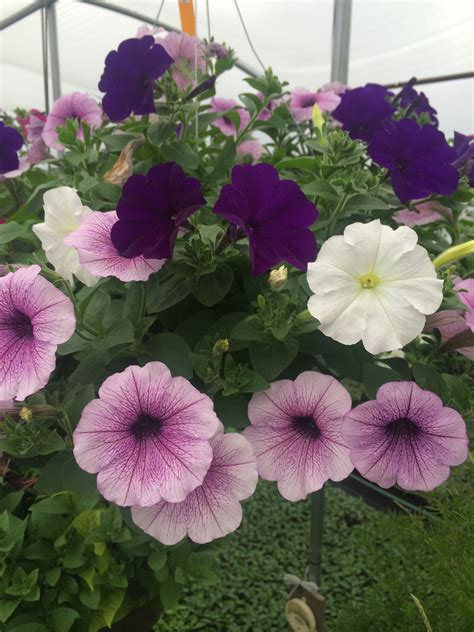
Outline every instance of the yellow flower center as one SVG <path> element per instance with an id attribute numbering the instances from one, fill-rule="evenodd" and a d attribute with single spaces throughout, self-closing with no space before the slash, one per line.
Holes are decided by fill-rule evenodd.
<path id="1" fill-rule="evenodd" d="M 375 274 L 373 273 L 369 273 L 364 275 L 359 276 L 359 278 L 362 288 L 367 289 L 372 289 L 376 287 L 380 282 L 380 278 Z"/>

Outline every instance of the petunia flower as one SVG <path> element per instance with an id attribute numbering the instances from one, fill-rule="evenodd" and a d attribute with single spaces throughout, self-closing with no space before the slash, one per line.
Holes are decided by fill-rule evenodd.
<path id="1" fill-rule="evenodd" d="M 227 59 L 229 56 L 229 51 L 225 44 L 221 44 L 216 42 L 210 42 L 208 45 L 207 52 L 209 56 L 218 59 Z"/>
<path id="2" fill-rule="evenodd" d="M 250 114 L 243 108 L 238 106 L 237 102 L 231 99 L 226 99 L 218 97 L 211 98 L 211 107 L 208 112 L 226 112 L 229 110 L 236 112 L 239 118 L 239 125 L 237 129 L 232 120 L 225 115 L 214 120 L 212 124 L 220 130 L 224 135 L 236 137 L 238 133 L 244 129 L 248 124 L 250 120 Z"/>
<path id="3" fill-rule="evenodd" d="M 137 29 L 135 36 L 137 38 L 141 38 L 145 36 L 153 36 L 156 40 L 159 34 L 166 32 L 163 27 L 153 26 L 148 24 L 144 23 Z"/>
<path id="4" fill-rule="evenodd" d="M 467 323 L 462 309 L 451 309 L 449 310 L 442 310 L 428 316 L 424 329 L 424 333 L 431 333 L 437 330 L 441 337 L 441 341 L 443 345 L 450 342 L 459 336 L 461 337 L 453 350 L 467 357 L 474 361 L 474 346 L 462 346 L 473 331 Z"/>
<path id="5" fill-rule="evenodd" d="M 428 114 L 433 124 L 438 125 L 437 112 L 430 104 L 426 95 L 422 92 L 418 93 L 412 85 L 405 85 L 397 96 L 397 99 L 401 107 L 406 109 L 419 115 L 424 114 Z"/>
<path id="6" fill-rule="evenodd" d="M 318 92 L 312 92 L 305 88 L 295 88 L 291 93 L 289 103 L 289 108 L 294 117 L 297 122 L 310 121 L 312 117 L 313 106 L 317 103 L 322 111 L 332 112 L 341 102 L 341 98 L 334 92 L 330 90 Z"/>
<path id="7" fill-rule="evenodd" d="M 29 114 L 25 122 L 25 126 L 24 127 L 28 142 L 31 143 L 40 139 L 42 136 L 44 128 L 47 118 L 46 114 L 36 109 L 32 109 Z"/>
<path id="8" fill-rule="evenodd" d="M 205 47 L 204 42 L 198 38 L 185 33 L 169 32 L 160 42 L 170 57 L 174 60 L 171 69 L 173 78 L 180 90 L 184 90 L 190 86 L 196 85 L 195 76 L 195 68 L 202 74 L 206 70 Z"/>
<path id="9" fill-rule="evenodd" d="M 465 305 L 467 309 L 464 313 L 465 322 L 474 333 L 474 278 L 462 279 L 458 278 L 454 280 L 454 287 L 461 302 Z"/>
<path id="10" fill-rule="evenodd" d="M 436 271 L 425 249 L 417 244 L 417 234 L 413 229 L 403 226 L 394 230 L 376 220 L 366 224 L 356 223 L 349 225 L 341 236 L 333 236 L 324 243 L 315 262 L 308 265 L 308 285 L 316 293 L 309 299 L 308 308 L 311 314 L 320 321 L 320 330 L 326 335 L 345 345 L 356 344 L 360 339 L 370 353 L 376 354 L 401 348 L 421 333 L 425 323 L 425 315 L 433 313 L 441 305 L 443 282 L 437 278 Z"/>
<path id="11" fill-rule="evenodd" d="M 462 134 L 454 131 L 453 149 L 456 153 L 456 159 L 451 164 L 462 173 L 467 175 L 470 187 L 474 187 L 474 138 Z"/>
<path id="12" fill-rule="evenodd" d="M 327 91 L 331 91 L 340 96 L 346 92 L 351 89 L 347 85 L 341 82 L 337 81 L 333 81 L 325 84 L 319 89 L 323 92 Z"/>
<path id="13" fill-rule="evenodd" d="M 380 386 L 375 400 L 361 404 L 347 414 L 342 425 L 342 436 L 350 448 L 350 455 L 355 468 L 366 478 L 384 488 L 389 488 L 396 484 L 407 490 L 431 491 L 449 478 L 450 466 L 461 464 L 468 456 L 468 439 L 464 420 L 453 408 L 444 407 L 441 399 L 433 393 L 422 389 L 415 382 L 391 382 Z"/>
<path id="14" fill-rule="evenodd" d="M 12 179 L 17 177 L 28 171 L 31 166 L 31 164 L 27 156 L 21 156 L 19 159 L 19 163 L 17 168 L 13 170 L 4 173 L 0 173 L 0 182 L 6 179 Z"/>
<path id="15" fill-rule="evenodd" d="M 136 174 L 130 177 L 122 189 L 122 195 L 117 205 L 117 213 L 119 221 L 114 224 L 111 235 L 113 245 L 122 256 L 132 258 L 141 255 L 148 259 L 164 259 L 171 258 L 180 226 L 196 211 L 207 203 L 202 194 L 201 185 L 197 179 L 187 176 L 181 167 L 173 162 L 156 165 L 151 168 L 146 175 Z"/>
<path id="16" fill-rule="evenodd" d="M 449 146 L 443 134 L 432 125 L 424 125 L 420 127 L 416 121 L 409 119 L 404 119 L 397 121 L 390 121 L 374 133 L 368 149 L 371 158 L 380 165 L 388 169 L 395 194 L 404 203 L 414 199 L 420 199 L 434 193 L 442 195 L 449 195 L 456 190 L 459 178 L 457 170 L 450 163 L 456 159 L 456 153 L 453 148 Z"/>
<path id="17" fill-rule="evenodd" d="M 86 123 L 93 129 L 98 128 L 102 122 L 102 111 L 99 105 L 88 94 L 76 92 L 64 95 L 55 101 L 47 117 L 42 134 L 42 138 L 47 146 L 59 150 L 64 149 L 63 145 L 59 142 L 57 128 L 66 124 L 67 120 L 74 119 Z M 84 139 L 82 127 L 80 125 L 76 136 L 80 139 Z"/>
<path id="18" fill-rule="evenodd" d="M 340 96 L 341 102 L 332 113 L 333 118 L 342 123 L 342 128 L 347 131 L 352 139 L 359 139 L 369 142 L 374 134 L 380 127 L 385 119 L 390 118 L 395 110 L 388 100 L 392 93 L 381 85 L 369 83 L 362 87 L 347 90 Z"/>
<path id="19" fill-rule="evenodd" d="M 81 222 L 93 210 L 83 205 L 75 189 L 63 186 L 48 191 L 43 195 L 44 209 L 44 222 L 36 224 L 31 228 L 40 240 L 47 259 L 53 266 L 57 273 L 73 285 L 74 276 L 87 286 L 94 286 L 98 279 L 90 274 L 80 263 L 78 254 L 74 247 L 66 244 L 66 237 L 80 226 Z"/>
<path id="20" fill-rule="evenodd" d="M 0 278 L 0 400 L 16 399 L 22 400 L 45 386 L 55 367 L 55 356 L 58 345 L 67 341 L 73 334 L 75 327 L 74 309 L 71 301 L 51 283 L 40 276 L 40 266 L 35 265 L 28 267 L 23 267 Z"/>
<path id="21" fill-rule="evenodd" d="M 23 139 L 20 133 L 14 128 L 6 125 L 0 121 L 0 174 L 3 174 L 17 170 L 19 167 L 19 158 L 17 154 L 23 145 Z"/>
<path id="22" fill-rule="evenodd" d="M 270 389 L 254 394 L 249 404 L 248 413 L 251 425 L 245 429 L 244 434 L 251 444 L 256 456 L 259 475 L 266 480 L 277 481 L 279 490 L 283 497 L 291 501 L 302 500 L 310 493 L 320 489 L 327 480 L 340 481 L 347 477 L 353 469 L 349 456 L 349 450 L 341 438 L 341 426 L 344 415 L 351 410 L 351 398 L 348 392 L 335 378 L 314 371 L 307 371 L 300 374 L 295 381 L 283 380 L 272 383 Z"/>
<path id="23" fill-rule="evenodd" d="M 251 158 L 251 162 L 255 162 L 260 159 L 264 152 L 264 148 L 262 144 L 258 141 L 251 138 L 239 144 L 236 150 L 236 153 L 244 157 L 248 156 Z"/>
<path id="24" fill-rule="evenodd" d="M 99 390 L 99 397 L 86 406 L 73 436 L 75 458 L 81 468 L 90 473 L 98 473 L 97 484 L 99 491 L 105 498 L 122 506 L 138 505 L 149 506 L 161 501 L 180 502 L 203 482 L 212 460 L 212 450 L 209 440 L 216 432 L 219 422 L 214 412 L 212 400 L 195 388 L 184 377 L 172 377 L 168 368 L 162 362 L 150 362 L 143 367 L 129 366 L 124 372 L 115 374 L 106 379 Z"/>
<path id="25" fill-rule="evenodd" d="M 110 51 L 105 60 L 105 67 L 98 86 L 100 91 L 106 93 L 102 101 L 103 109 L 111 120 L 115 122 L 123 120 L 131 114 L 147 114 L 155 112 L 153 89 L 154 81 L 161 77 L 172 64 L 173 60 L 162 46 L 156 43 L 154 37 L 146 34 L 144 37 L 127 39 L 121 42 L 117 50 Z"/>
<path id="26" fill-rule="evenodd" d="M 124 282 L 135 281 L 146 281 L 151 274 L 161 269 L 166 260 L 146 259 L 142 255 L 132 258 L 122 257 L 111 241 L 111 231 L 118 219 L 115 211 L 109 212 L 92 212 L 84 217 L 78 229 L 68 235 L 64 241 L 67 246 L 72 246 L 77 250 L 80 262 L 84 269 L 95 277 L 102 277 L 113 276 Z"/>
<path id="27" fill-rule="evenodd" d="M 308 262 L 316 258 L 316 240 L 309 228 L 317 219 L 318 212 L 315 206 L 308 200 L 295 182 L 288 180 L 280 180 L 278 171 L 268 164 L 234 166 L 231 175 L 232 183 L 224 186 L 214 207 L 214 212 L 239 228 L 249 239 L 250 253 L 253 274 L 258 275 L 285 261 L 302 270 L 306 270 Z"/>
<path id="28" fill-rule="evenodd" d="M 452 210 L 434 199 L 429 201 L 413 205 L 415 206 L 416 212 L 406 208 L 393 214 L 393 220 L 398 223 L 408 226 L 426 225 L 442 219 L 452 217 Z"/>
<path id="29" fill-rule="evenodd" d="M 225 536 L 237 529 L 242 521 L 242 510 L 240 502 L 254 493 L 258 480 L 255 457 L 251 445 L 243 436 L 236 433 L 224 434 L 221 429 L 210 441 L 213 452 L 212 462 L 202 484 L 189 494 L 182 502 L 174 503 L 162 501 L 150 507 L 132 507 L 132 520 L 147 533 L 164 544 L 169 545 L 175 544 L 186 536 L 198 544 L 204 544 Z"/>

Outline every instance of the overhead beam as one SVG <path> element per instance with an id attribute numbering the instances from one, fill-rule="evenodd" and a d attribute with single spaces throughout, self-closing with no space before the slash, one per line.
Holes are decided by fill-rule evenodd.
<path id="1" fill-rule="evenodd" d="M 352 0 L 334 0 L 333 9 L 332 55 L 331 68 L 331 81 L 338 81 L 345 84 L 348 84 L 349 56 L 351 27 L 352 5 Z"/>

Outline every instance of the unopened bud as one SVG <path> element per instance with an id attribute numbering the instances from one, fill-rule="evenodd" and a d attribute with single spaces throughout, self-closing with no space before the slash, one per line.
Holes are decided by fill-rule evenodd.
<path id="1" fill-rule="evenodd" d="M 117 161 L 112 168 L 104 174 L 103 179 L 107 182 L 121 186 L 131 176 L 133 169 L 133 165 L 132 161 L 135 150 L 139 148 L 144 142 L 144 138 L 137 138 L 128 142 L 122 151 Z"/>
<path id="2" fill-rule="evenodd" d="M 312 118 L 313 126 L 321 131 L 323 127 L 324 123 L 324 119 L 322 111 L 319 105 L 317 103 L 313 105 L 312 114 Z"/>
<path id="3" fill-rule="evenodd" d="M 282 265 L 277 269 L 273 270 L 270 272 L 268 281 L 269 285 L 272 289 L 278 289 L 282 288 L 285 284 L 287 280 L 288 276 L 288 270 L 286 266 Z"/>
<path id="4" fill-rule="evenodd" d="M 214 353 L 217 354 L 228 352 L 230 347 L 230 343 L 228 339 L 218 339 L 214 345 L 213 350 Z"/>
<path id="5" fill-rule="evenodd" d="M 474 254 L 474 240 L 470 240 L 470 241 L 450 247 L 433 260 L 433 265 L 438 268 L 458 260 L 469 255 Z"/>
<path id="6" fill-rule="evenodd" d="M 25 406 L 21 408 L 19 412 L 19 416 L 23 421 L 28 422 L 32 421 L 33 417 L 33 411 L 29 408 Z"/>

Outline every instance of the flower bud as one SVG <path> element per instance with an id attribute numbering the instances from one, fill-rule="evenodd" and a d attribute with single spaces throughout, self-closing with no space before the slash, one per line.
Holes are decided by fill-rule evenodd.
<path id="1" fill-rule="evenodd" d="M 315 103 L 312 110 L 312 118 L 313 126 L 321 131 L 323 127 L 324 123 L 324 119 L 321 108 L 320 107 L 317 103 Z"/>
<path id="2" fill-rule="evenodd" d="M 433 265 L 437 268 L 453 262 L 474 253 L 474 240 L 470 240 L 470 241 L 450 247 L 444 251 L 437 257 L 433 261 Z"/>
<path id="3" fill-rule="evenodd" d="M 213 353 L 216 354 L 220 354 L 226 352 L 228 352 L 230 347 L 230 343 L 228 339 L 218 339 L 214 345 L 213 349 Z"/>
<path id="4" fill-rule="evenodd" d="M 268 282 L 270 287 L 275 290 L 281 289 L 285 284 L 287 280 L 288 276 L 288 269 L 283 265 L 277 269 L 270 271 Z"/>

